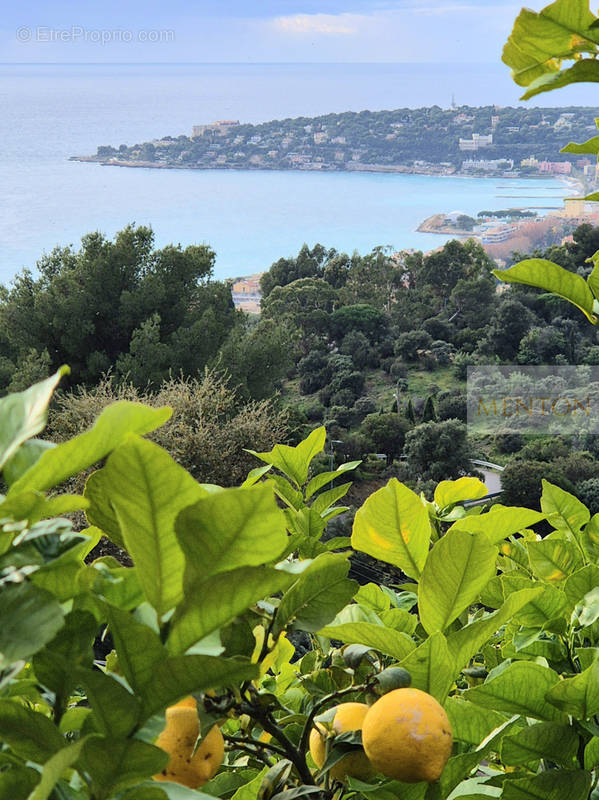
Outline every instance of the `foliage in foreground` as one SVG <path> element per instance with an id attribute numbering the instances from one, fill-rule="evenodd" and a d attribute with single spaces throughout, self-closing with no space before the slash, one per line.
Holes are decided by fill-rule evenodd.
<path id="1" fill-rule="evenodd" d="M 539 93 L 563 87 L 573 83 L 599 81 L 599 18 L 590 11 L 588 0 L 557 0 L 539 12 L 523 9 L 515 22 L 513 30 L 503 52 L 503 60 L 512 70 L 512 76 L 516 83 L 528 88 L 522 99 L 528 99 Z M 581 310 L 593 325 L 599 324 L 599 250 L 588 259 L 593 268 L 586 279 L 549 260 L 538 258 L 525 259 L 507 270 L 497 270 L 493 273 L 501 280 L 540 288 L 568 301 Z M 595 136 L 583 143 L 569 143 L 561 152 L 576 154 L 591 154 L 599 157 L 599 137 Z M 599 191 L 583 198 L 590 201 L 599 201 Z"/>
<path id="2" fill-rule="evenodd" d="M 47 403 L 61 375 L 57 374 L 27 391 L 0 400 L 0 461 L 7 490 L 0 503 L 0 742 L 0 797 L 15 800 L 183 800 L 194 797 L 282 800 L 298 797 L 427 800 L 467 797 L 587 799 L 597 782 L 599 759 L 599 648 L 599 523 L 573 495 L 545 482 L 540 512 L 496 505 L 490 512 L 462 505 L 485 494 L 485 487 L 475 477 L 440 482 L 430 504 L 394 479 L 368 499 L 356 514 L 350 545 L 397 568 L 405 576 L 394 590 L 372 584 L 360 587 L 349 578 L 349 540 L 320 541 L 326 522 L 344 511 L 337 505 L 350 485 L 342 479 L 356 464 L 310 478 L 310 463 L 325 445 L 325 429 L 317 429 L 297 447 L 278 446 L 256 455 L 263 463 L 236 489 L 199 484 L 161 448 L 143 437 L 167 421 L 171 410 L 122 401 L 107 407 L 90 430 L 55 447 L 34 438 L 44 428 Z M 361 743 L 357 733 L 331 740 L 323 769 L 316 770 L 307 750 L 313 722 L 327 726 L 340 699 L 371 702 L 403 681 L 407 670 L 413 687 L 427 692 L 443 705 L 453 727 L 454 750 L 438 782 L 406 784 L 378 776 L 366 782 L 330 780 L 330 768 Z M 151 781 L 169 759 L 154 743 L 164 724 L 165 708 L 191 693 L 197 698 L 202 738 L 219 723 L 228 747 L 224 767 L 199 793 L 173 783 Z M 136 566 L 126 569 L 111 558 L 84 561 L 102 533 L 128 550 Z M 104 465 L 89 477 L 83 496 L 60 493 L 55 487 L 97 462 Z M 94 660 L 93 641 L 105 624 L 115 645 L 105 662 Z M 63 514 L 83 508 L 91 527 L 77 534 Z M 299 661 L 289 637 L 309 636 L 311 647 Z M 542 540 L 530 528 L 545 519 L 553 531 Z"/>

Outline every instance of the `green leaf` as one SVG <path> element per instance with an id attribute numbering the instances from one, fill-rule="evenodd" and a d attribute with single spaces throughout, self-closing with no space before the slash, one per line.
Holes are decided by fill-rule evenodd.
<path id="1" fill-rule="evenodd" d="M 43 566 L 32 575 L 31 580 L 35 585 L 52 593 L 56 599 L 62 602 L 72 599 L 77 592 L 77 577 L 80 570 L 84 565 L 84 561 L 88 554 L 98 543 L 101 537 L 101 531 L 95 528 L 88 528 L 84 531 L 86 539 Z"/>
<path id="2" fill-rule="evenodd" d="M 48 800 L 61 777 L 66 770 L 73 766 L 80 756 L 82 748 L 86 743 L 89 737 L 83 737 L 74 743 L 62 748 L 51 757 L 44 765 L 39 783 L 29 796 L 27 800 Z"/>
<path id="3" fill-rule="evenodd" d="M 427 559 L 418 588 L 420 618 L 423 626 L 429 634 L 443 630 L 477 599 L 486 585 L 496 572 L 497 549 L 486 538 L 471 534 L 465 531 L 455 530 L 448 533 L 435 544 Z"/>
<path id="4" fill-rule="evenodd" d="M 558 0 L 537 13 L 528 9 L 523 9 L 517 17 L 511 34 L 504 48 L 502 59 L 512 70 L 512 77 L 518 85 L 527 86 L 543 75 L 559 72 L 559 58 L 570 58 L 581 50 L 593 52 L 595 48 L 591 43 L 597 39 L 591 27 L 596 18 L 588 9 L 588 0 Z M 580 41 L 574 34 L 590 41 L 581 46 Z"/>
<path id="5" fill-rule="evenodd" d="M 177 783 L 161 781 L 159 785 L 155 782 L 144 782 L 137 785 L 135 789 L 125 795 L 121 800 L 155 800 L 158 796 L 154 794 L 156 790 L 161 791 L 163 800 L 218 800 L 212 795 L 206 794 L 198 790 L 194 790 Z M 132 793 L 139 791 L 139 793 L 134 794 Z"/>
<path id="6" fill-rule="evenodd" d="M 574 616 L 577 622 L 580 627 L 587 627 L 594 624 L 599 617 L 599 587 L 595 586 L 586 593 L 575 609 Z"/>
<path id="7" fill-rule="evenodd" d="M 353 526 L 352 541 L 353 547 L 385 562 L 395 565 L 411 578 L 419 579 L 428 555 L 431 530 L 428 512 L 421 500 L 415 493 L 393 477 L 386 486 L 373 493 L 356 513 Z"/>
<path id="8" fill-rule="evenodd" d="M 118 657 L 119 668 L 122 673 L 136 694 L 143 694 L 145 688 L 152 678 L 156 664 L 168 658 L 168 652 L 162 644 L 158 635 L 149 627 L 140 622 L 129 613 L 105 603 L 100 603 L 105 618 L 113 638 Z"/>
<path id="9" fill-rule="evenodd" d="M 595 136 L 582 143 L 576 143 L 572 142 L 565 146 L 561 151 L 562 152 L 574 154 L 586 154 L 599 155 L 599 136 Z"/>
<path id="10" fill-rule="evenodd" d="M 314 493 L 346 472 L 355 470 L 362 462 L 359 460 L 341 464 L 335 471 L 323 472 L 313 477 L 309 482 L 306 488 L 305 494 L 306 500 L 310 499 Z"/>
<path id="11" fill-rule="evenodd" d="M 56 446 L 54 443 L 38 439 L 29 439 L 21 444 L 19 448 L 5 464 L 3 470 L 3 477 L 8 487 L 18 480 L 39 459 L 43 452 Z"/>
<path id="12" fill-rule="evenodd" d="M 18 480 L 11 486 L 9 495 L 30 489 L 41 491 L 49 490 L 101 460 L 125 440 L 130 433 L 142 435 L 152 431 L 164 423 L 172 415 L 172 410 L 168 408 L 153 409 L 142 404 L 125 401 L 119 401 L 104 409 L 91 429 L 43 453 L 37 462 Z"/>
<path id="13" fill-rule="evenodd" d="M 75 669 L 80 666 L 92 666 L 93 658 L 92 644 L 98 631 L 98 625 L 93 615 L 86 611 L 74 610 L 66 616 L 64 625 L 48 645 L 34 655 L 33 662 L 36 679 L 54 693 L 65 704 L 76 683 Z"/>
<path id="14" fill-rule="evenodd" d="M 6 700 L 0 700 L 0 741 L 9 745 L 15 753 L 25 759 L 39 763 L 43 763 L 65 745 L 65 740 L 49 718 L 22 705 L 18 701 Z"/>
<path id="15" fill-rule="evenodd" d="M 122 684 L 101 670 L 77 670 L 76 679 L 84 686 L 88 700 L 93 710 L 94 716 L 99 732 L 107 736 L 118 738 L 126 737 L 132 732 L 139 719 L 140 709 L 139 703 L 134 695 L 129 692 Z"/>
<path id="16" fill-rule="evenodd" d="M 532 569 L 535 576 L 543 580 L 553 583 L 560 583 L 581 568 L 583 564 L 579 549 L 573 542 L 558 538 L 554 538 L 550 536 L 540 541 L 526 542 Z"/>
<path id="17" fill-rule="evenodd" d="M 40 780 L 40 775 L 37 770 L 16 764 L 12 764 L 0 772 L 0 797 L 9 800 L 28 800 L 31 793 Z"/>
<path id="18" fill-rule="evenodd" d="M 488 488 L 478 478 L 470 477 L 463 477 L 456 480 L 446 480 L 442 481 L 436 486 L 434 494 L 434 501 L 441 510 L 462 501 L 479 499 L 488 495 Z"/>
<path id="19" fill-rule="evenodd" d="M 551 721 L 565 721 L 565 715 L 546 701 L 545 696 L 548 691 L 559 682 L 559 676 L 553 670 L 535 663 L 521 661 L 512 663 L 498 672 L 491 672 L 484 684 L 466 690 L 463 695 L 467 700 L 485 708 L 510 714 L 516 714 Z"/>
<path id="20" fill-rule="evenodd" d="M 497 505 L 492 507 L 489 512 L 465 517 L 456 521 L 449 530 L 463 530 L 473 533 L 483 533 L 492 544 L 497 544 L 506 538 L 531 526 L 546 518 L 545 514 L 528 509 L 516 507 L 506 507 Z"/>
<path id="21" fill-rule="evenodd" d="M 319 453 L 323 451 L 326 438 L 326 427 L 321 426 L 310 433 L 308 437 L 295 447 L 278 444 L 271 451 L 259 453 L 252 450 L 247 451 L 269 464 L 273 465 L 294 482 L 298 488 L 303 486 L 306 482 L 311 461 Z"/>
<path id="22" fill-rule="evenodd" d="M 244 612 L 258 601 L 284 590 L 297 580 L 297 576 L 278 569 L 266 567 L 241 567 L 230 572 L 220 573 L 210 578 L 189 584 L 186 588 L 184 600 L 177 608 L 171 624 L 167 645 L 172 654 L 180 654 L 204 637 L 227 624 Z"/>
<path id="23" fill-rule="evenodd" d="M 430 694 L 443 704 L 452 685 L 456 671 L 455 665 L 447 646 L 447 642 L 442 633 L 436 632 L 427 638 L 423 643 L 400 662 L 400 666 L 409 672 L 412 678 L 412 687 L 422 690 Z"/>
<path id="24" fill-rule="evenodd" d="M 178 540 L 186 558 L 185 585 L 191 585 L 197 580 L 244 566 L 255 566 L 275 560 L 286 549 L 287 541 L 284 513 L 277 507 L 272 487 L 266 483 L 246 489 L 232 488 L 205 497 L 181 512 L 176 520 L 176 531 Z"/>
<path id="25" fill-rule="evenodd" d="M 599 737 L 595 736 L 587 744 L 584 751 L 584 766 L 585 770 L 592 770 L 599 762 Z"/>
<path id="26" fill-rule="evenodd" d="M 458 670 L 462 669 L 489 639 L 519 611 L 544 592 L 544 588 L 539 586 L 533 588 L 525 589 L 512 593 L 497 611 L 471 623 L 450 634 L 447 639 L 448 647 Z"/>
<path id="27" fill-rule="evenodd" d="M 238 789 L 233 795 L 232 800 L 256 800 L 258 791 L 264 777 L 268 770 L 266 766 L 261 772 L 256 775 L 253 779 Z"/>
<path id="28" fill-rule="evenodd" d="M 493 731 L 507 720 L 506 716 L 488 709 L 483 709 L 456 696 L 452 696 L 445 700 L 444 707 L 450 721 L 454 738 L 456 740 L 473 746 L 477 745 Z"/>
<path id="29" fill-rule="evenodd" d="M 351 483 L 346 483 L 333 488 L 318 495 L 315 499 L 311 507 L 312 510 L 321 515 L 322 515 L 339 500 L 344 497 L 351 486 Z"/>
<path id="30" fill-rule="evenodd" d="M 0 618 L 2 622 L 0 629 L 0 671 L 6 669 L 14 662 L 31 657 L 53 638 L 64 623 L 64 618 L 62 608 L 52 594 L 28 582 L 24 582 L 4 589 L 0 593 Z"/>
<path id="31" fill-rule="evenodd" d="M 571 726 L 552 722 L 541 722 L 521 729 L 503 739 L 501 749 L 501 758 L 504 764 L 514 766 L 525 765 L 532 761 L 546 759 L 562 766 L 571 767 L 577 754 L 579 741 L 578 735 Z"/>
<path id="32" fill-rule="evenodd" d="M 143 698 L 142 721 L 185 696 L 194 692 L 224 688 L 237 685 L 246 680 L 253 680 L 259 676 L 258 666 L 250 663 L 206 655 L 173 656 L 155 665 L 150 678 L 144 687 Z"/>
<path id="33" fill-rule="evenodd" d="M 300 576 L 289 590 L 284 594 L 275 616 L 273 631 L 275 638 L 291 621 L 295 620 L 294 627 L 309 632 L 316 632 L 332 621 L 337 613 L 351 600 L 358 587 L 356 582 L 347 578 L 350 566 L 350 562 L 345 556 L 327 553 L 317 557 Z"/>
<path id="34" fill-rule="evenodd" d="M 35 384 L 25 391 L 8 395 L 0 400 L 0 469 L 17 451 L 23 442 L 33 437 L 44 429 L 47 419 L 47 409 L 53 393 L 62 376 L 69 373 L 69 368 L 63 366 L 52 376 L 40 382 Z"/>
<path id="35" fill-rule="evenodd" d="M 93 736 L 85 741 L 78 763 L 81 768 L 91 776 L 93 797 L 103 800 L 111 796 L 119 790 L 161 771 L 169 761 L 169 755 L 159 748 L 140 740 L 108 738 Z"/>
<path id="36" fill-rule="evenodd" d="M 575 62 L 572 66 L 557 73 L 553 73 L 542 75 L 530 84 L 527 90 L 519 99 L 526 100 L 543 92 L 554 90 L 572 84 L 580 82 L 599 82 L 599 63 L 594 59 L 587 58 Z M 569 150 L 565 148 L 561 152 L 580 152 L 575 150 Z"/>
<path id="37" fill-rule="evenodd" d="M 589 668 L 571 678 L 564 679 L 550 689 L 546 695 L 546 699 L 560 710 L 580 720 L 589 719 L 599 711 L 599 662 L 594 662 Z"/>
<path id="38" fill-rule="evenodd" d="M 541 510 L 549 517 L 549 521 L 556 529 L 561 530 L 574 537 L 578 536 L 582 527 L 590 521 L 590 513 L 586 506 L 573 495 L 543 479 L 542 483 Z"/>
<path id="39" fill-rule="evenodd" d="M 332 624 L 326 626 L 319 631 L 320 635 L 349 644 L 361 644 L 401 661 L 415 648 L 415 644 L 407 634 L 387 628 L 381 624 L 366 622 L 347 622 L 335 625 L 335 619 Z"/>
<path id="40" fill-rule="evenodd" d="M 597 323 L 597 318 L 593 310 L 594 297 L 586 282 L 580 275 L 571 272 L 554 263 L 544 259 L 535 258 L 522 261 L 512 267 L 505 270 L 493 270 L 492 272 L 499 280 L 533 286 L 555 294 L 567 300 L 580 309 L 592 323 Z"/>
<path id="41" fill-rule="evenodd" d="M 504 721 L 487 736 L 474 751 L 458 754 L 451 757 L 447 763 L 440 779 L 440 791 L 437 797 L 446 798 L 463 780 L 467 778 L 476 767 L 493 752 L 497 752 L 503 737 L 517 724 L 517 716 Z"/>
<path id="42" fill-rule="evenodd" d="M 588 800 L 591 783 L 591 773 L 580 770 L 548 770 L 535 776 L 506 781 L 501 796 L 502 800 L 567 800 Z"/>
<path id="43" fill-rule="evenodd" d="M 118 523 L 121 535 L 116 543 L 124 545 L 136 565 L 138 578 L 147 601 L 162 615 L 171 609 L 182 597 L 182 576 L 184 565 L 184 557 L 174 532 L 175 521 L 180 511 L 206 495 L 205 490 L 158 445 L 138 437 L 132 437 L 109 456 L 105 467 L 90 477 L 85 495 L 92 501 L 87 513 L 88 519 L 94 524 L 101 525 L 103 512 L 96 518 L 95 509 L 112 509 Z"/>
<path id="44" fill-rule="evenodd" d="M 514 612 L 515 619 L 522 625 L 526 627 L 542 627 L 564 614 L 568 605 L 564 592 L 551 584 L 544 584 L 542 592 L 535 596 L 524 606 L 519 610 Z M 504 587 L 508 585 L 509 578 L 503 576 L 502 581 Z M 517 589 L 526 584 L 521 581 L 517 581 Z M 530 581 L 529 585 L 538 587 L 538 583 Z M 510 591 L 504 588 L 504 592 Z"/>

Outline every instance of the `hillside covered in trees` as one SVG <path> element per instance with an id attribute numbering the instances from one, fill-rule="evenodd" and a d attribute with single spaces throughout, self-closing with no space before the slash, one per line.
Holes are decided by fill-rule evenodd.
<path id="1" fill-rule="evenodd" d="M 533 156 L 539 160 L 568 160 L 558 152 L 567 140 L 584 141 L 596 130 L 594 120 L 596 108 L 461 107 L 449 109 L 434 106 L 427 108 L 353 112 L 270 121 L 258 124 L 218 124 L 197 126 L 197 135 L 167 135 L 151 142 L 132 144 L 106 144 L 99 146 L 96 155 L 85 159 L 111 163 L 197 168 L 318 169 L 358 169 L 370 166 L 412 168 L 416 162 L 445 163 L 459 170 L 467 159 L 480 159 L 513 161 L 519 168 L 521 160 Z M 472 140 L 475 135 L 492 136 L 492 142 L 473 151 L 460 149 L 460 140 Z"/>
<path id="2" fill-rule="evenodd" d="M 275 440 L 297 441 L 323 422 L 333 443 L 321 466 L 362 458 L 363 462 L 355 487 L 393 475 L 426 492 L 436 481 L 472 472 L 472 456 L 508 463 L 504 476 L 505 502 L 536 504 L 542 475 L 567 488 L 585 492 L 585 501 L 599 512 L 599 469 L 587 451 L 599 452 L 594 437 L 533 443 L 518 434 L 489 438 L 467 436 L 465 381 L 468 364 L 599 364 L 599 344 L 595 330 L 573 306 L 536 289 L 516 286 L 498 294 L 493 262 L 476 241 L 451 241 L 430 255 L 376 249 L 364 255 L 342 253 L 319 244 L 278 260 L 263 274 L 261 315 L 248 315 L 234 309 L 230 285 L 212 280 L 213 252 L 206 246 L 154 248 L 151 229 L 129 226 L 111 241 L 96 233 L 83 237 L 81 249 L 59 248 L 38 262 L 38 277 L 25 270 L 0 295 L 0 383 L 3 391 L 21 389 L 67 362 L 73 369 L 50 419 L 54 435 L 60 439 L 78 432 L 112 399 L 141 397 L 151 403 L 166 402 L 177 410 L 173 423 L 165 428 L 162 444 L 202 481 L 223 481 L 223 471 L 239 477 L 248 467 L 247 447 L 268 449 Z M 599 228 L 581 225 L 571 241 L 541 253 L 574 273 L 588 274 L 588 258 L 599 246 Z"/>

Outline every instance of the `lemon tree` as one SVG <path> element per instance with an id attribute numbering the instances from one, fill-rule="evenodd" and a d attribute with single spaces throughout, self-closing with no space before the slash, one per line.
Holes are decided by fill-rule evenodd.
<path id="1" fill-rule="evenodd" d="M 477 478 L 441 482 L 430 502 L 394 479 L 370 496 L 356 514 L 351 539 L 322 540 L 327 521 L 341 512 L 352 464 L 315 476 L 310 463 L 325 445 L 325 430 L 317 429 L 297 447 L 275 446 L 239 488 L 200 485 L 145 435 L 167 419 L 171 411 L 122 402 L 107 408 L 89 431 L 57 446 L 39 439 L 58 374 L 24 392 L 0 399 L 0 452 L 5 487 L 0 506 L 0 796 L 17 800 L 182 800 L 199 797 L 251 800 L 335 799 L 453 800 L 459 797 L 553 797 L 589 800 L 598 784 L 599 523 L 575 497 L 545 482 L 540 511 L 500 506 L 464 507 L 487 492 Z M 352 547 L 396 568 L 394 586 L 359 585 L 349 576 Z M 112 558 L 89 556 L 102 534 L 127 550 L 135 565 L 127 569 Z M 71 475 L 97 464 L 82 496 L 63 493 L 60 487 Z M 105 660 L 95 657 L 93 645 L 99 634 L 111 636 L 114 647 Z M 76 531 L 70 520 L 73 511 L 84 511 L 90 526 Z M 542 521 L 549 535 L 535 533 Z"/>

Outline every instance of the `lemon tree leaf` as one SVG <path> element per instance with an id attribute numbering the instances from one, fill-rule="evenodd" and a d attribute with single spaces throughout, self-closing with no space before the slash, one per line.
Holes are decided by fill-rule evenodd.
<path id="1" fill-rule="evenodd" d="M 447 642 L 442 633 L 436 632 L 430 636 L 400 662 L 400 666 L 411 674 L 412 681 L 411 686 L 429 693 L 443 705 L 453 682 L 455 673 L 455 664 L 448 647 Z"/>
<path id="2" fill-rule="evenodd" d="M 449 480 L 442 481 L 436 486 L 434 494 L 434 501 L 440 508 L 444 508 L 462 501 L 479 499 L 488 495 L 488 488 L 478 478 L 470 477 L 463 477 L 453 481 Z"/>
<path id="3" fill-rule="evenodd" d="M 599 711 L 599 662 L 594 662 L 589 668 L 571 678 L 565 678 L 547 692 L 546 699 L 562 711 L 579 719 L 588 719 Z"/>
<path id="4" fill-rule="evenodd" d="M 286 445 L 277 444 L 271 451 L 259 453 L 252 450 L 247 451 L 258 458 L 275 467 L 294 482 L 298 488 L 303 486 L 307 481 L 309 469 L 312 459 L 325 448 L 326 432 L 325 426 L 321 426 L 310 433 L 307 438 L 294 447 Z"/>
<path id="5" fill-rule="evenodd" d="M 89 737 L 83 737 L 68 746 L 63 747 L 57 752 L 44 764 L 39 782 L 28 798 L 28 800 L 48 800 L 57 784 L 64 772 L 75 764 L 79 758 L 82 750 L 88 740 Z"/>
<path id="6" fill-rule="evenodd" d="M 307 485 L 305 494 L 306 499 L 310 499 L 313 494 L 327 484 L 349 471 L 352 471 L 358 467 L 362 462 L 359 460 L 342 464 L 334 471 L 320 473 L 311 479 Z"/>
<path id="7" fill-rule="evenodd" d="M 467 516 L 456 521 L 449 530 L 464 530 L 473 533 L 483 533 L 492 544 L 497 544 L 506 538 L 533 525 L 546 518 L 546 514 L 525 508 L 501 506 L 493 506 L 489 512 L 477 515 Z"/>
<path id="8" fill-rule="evenodd" d="M 482 707 L 511 714 L 516 714 L 548 721 L 565 721 L 567 716 L 546 700 L 546 693 L 559 682 L 559 675 L 549 668 L 532 662 L 519 661 L 510 664 L 498 672 L 491 672 L 484 684 L 470 688 L 462 694 L 465 699 Z"/>
<path id="9" fill-rule="evenodd" d="M 51 593 L 28 582 L 23 582 L 4 589 L 0 592 L 0 618 L 2 622 L 0 629 L 0 671 L 7 669 L 14 662 L 31 657 L 53 638 L 64 624 L 64 613 L 58 601 Z"/>
<path id="10" fill-rule="evenodd" d="M 563 587 L 563 590 L 569 603 L 572 608 L 577 604 L 582 601 L 587 593 L 599 586 L 599 567 L 595 564 L 588 564 L 575 572 L 568 577 Z"/>
<path id="11" fill-rule="evenodd" d="M 184 600 L 177 608 L 171 624 L 167 645 L 171 653 L 179 654 L 209 634 L 227 624 L 260 600 L 284 590 L 297 580 L 297 576 L 287 573 L 282 570 L 265 567 L 243 567 L 189 584 L 186 588 Z"/>
<path id="12" fill-rule="evenodd" d="M 356 582 L 347 578 L 350 565 L 349 561 L 345 556 L 327 553 L 319 556 L 313 561 L 283 596 L 275 616 L 273 631 L 275 637 L 291 622 L 295 619 L 295 626 L 303 631 L 315 632 L 332 621 L 337 613 L 350 602 L 358 587 Z"/>
<path id="13" fill-rule="evenodd" d="M 119 790 L 161 771 L 169 761 L 170 757 L 166 752 L 151 744 L 135 739 L 92 736 L 83 745 L 78 764 L 91 778 L 93 796 L 101 800 L 110 797 Z"/>
<path id="14" fill-rule="evenodd" d="M 580 275 L 573 273 L 554 263 L 544 259 L 534 258 L 525 260 L 505 270 L 493 270 L 493 273 L 499 280 L 533 286 L 555 294 L 570 302 L 581 310 L 591 322 L 595 323 L 597 319 L 593 310 L 594 297 L 587 283 Z"/>
<path id="15" fill-rule="evenodd" d="M 526 542 L 532 569 L 535 576 L 552 583 L 558 583 L 564 580 L 583 566 L 583 562 L 578 547 L 572 542 L 559 538 L 546 537 L 543 541 Z"/>
<path id="16" fill-rule="evenodd" d="M 489 709 L 484 709 L 455 696 L 449 696 L 443 704 L 451 724 L 454 739 L 470 745 L 477 745 L 499 726 L 507 720 L 507 716 Z"/>
<path id="17" fill-rule="evenodd" d="M 549 517 L 549 521 L 554 528 L 564 531 L 574 537 L 578 536 L 582 527 L 590 521 L 590 512 L 580 500 L 570 493 L 544 479 L 542 481 L 541 510 Z"/>
<path id="18" fill-rule="evenodd" d="M 590 772 L 579 770 L 548 770 L 534 776 L 506 781 L 501 796 L 502 800 L 566 800 L 588 800 L 592 777 Z"/>
<path id="19" fill-rule="evenodd" d="M 43 453 L 35 464 L 18 480 L 11 486 L 9 494 L 20 492 L 29 489 L 45 491 L 54 487 L 104 458 L 124 440 L 130 433 L 146 434 L 163 424 L 172 415 L 172 410 L 166 407 L 154 409 L 139 403 L 119 401 L 104 409 L 91 429 Z"/>
<path id="20" fill-rule="evenodd" d="M 87 698 L 92 708 L 94 716 L 99 732 L 107 736 L 112 736 L 119 738 L 129 736 L 139 719 L 140 707 L 138 700 L 117 680 L 99 670 L 88 670 L 78 669 L 75 676 L 85 688 Z"/>
<path id="21" fill-rule="evenodd" d="M 123 543 L 136 565 L 138 578 L 146 599 L 162 615 L 172 608 L 182 597 L 182 580 L 184 557 L 174 532 L 175 521 L 180 511 L 207 494 L 205 490 L 159 446 L 137 436 L 132 436 L 111 454 L 104 468 L 94 474 L 88 483 L 94 479 L 93 491 L 87 495 L 91 502 L 87 514 L 90 522 L 101 525 L 104 507 L 112 508 L 118 523 Z M 96 518 L 96 509 L 99 505 L 101 510 Z"/>
<path id="22" fill-rule="evenodd" d="M 339 640 L 344 643 L 365 645 L 384 654 L 392 657 L 400 661 L 406 657 L 416 646 L 410 636 L 405 633 L 387 628 L 381 624 L 366 622 L 348 622 L 337 624 L 330 624 L 319 631 L 320 635 Z"/>
<path id="23" fill-rule="evenodd" d="M 599 155 L 599 136 L 595 136 L 582 143 L 576 143 L 572 142 L 565 146 L 561 151 L 562 152 L 574 154 L 588 154 Z M 593 195 L 590 195 L 584 199 L 591 200 Z M 597 67 L 599 67 L 599 63 L 595 62 Z"/>
<path id="24" fill-rule="evenodd" d="M 599 63 L 594 59 L 587 58 L 577 61 L 570 67 L 559 72 L 549 73 L 541 76 L 531 83 L 525 93 L 521 96 L 520 100 L 527 100 L 543 92 L 554 90 L 574 83 L 583 82 L 599 82 Z M 581 152 L 579 151 L 563 149 L 562 152 Z"/>
<path id="25" fill-rule="evenodd" d="M 65 740 L 48 717 L 11 700 L 0 700 L 0 740 L 4 743 L 8 744 L 15 753 L 24 758 L 39 763 L 43 763 L 52 755 L 65 746 Z"/>
<path id="26" fill-rule="evenodd" d="M 40 773 L 35 769 L 14 764 L 0 772 L 0 797 L 7 798 L 11 800 L 28 800 L 33 790 L 40 780 Z"/>
<path id="27" fill-rule="evenodd" d="M 192 692 L 223 688 L 238 684 L 246 680 L 253 680 L 259 676 L 258 665 L 240 661 L 207 655 L 188 655 L 171 657 L 155 665 L 150 678 L 144 688 L 141 720 L 144 721 L 154 714 Z"/>
<path id="28" fill-rule="evenodd" d="M 519 611 L 544 592 L 544 587 L 536 587 L 513 592 L 498 610 L 449 634 L 447 640 L 449 651 L 454 659 L 457 669 L 461 670 L 489 639 Z"/>
<path id="29" fill-rule="evenodd" d="M 547 759 L 565 767 L 572 766 L 577 753 L 579 740 L 577 734 L 571 726 L 552 722 L 541 722 L 524 728 L 505 737 L 502 742 L 501 749 L 501 756 L 503 763 L 512 766 L 525 765 L 534 760 Z"/>
<path id="30" fill-rule="evenodd" d="M 34 385 L 22 392 L 10 394 L 0 400 L 0 469 L 17 451 L 23 442 L 33 437 L 44 429 L 47 419 L 47 409 L 53 393 L 62 376 L 69 373 L 68 367 L 61 367 L 54 375 Z"/>
<path id="31" fill-rule="evenodd" d="M 421 622 L 428 634 L 443 630 L 477 599 L 483 589 L 495 574 L 496 568 L 497 548 L 484 537 L 474 535 L 465 531 L 456 530 L 449 532 L 436 543 L 429 555 L 423 570 L 418 589 L 419 607 Z"/>
<path id="32" fill-rule="evenodd" d="M 512 77 L 518 85 L 527 86 L 542 76 L 558 72 L 560 67 L 558 59 L 572 57 L 582 49 L 593 52 L 595 48 L 592 43 L 597 41 L 597 36 L 591 27 L 597 18 L 589 11 L 588 0 L 558 0 L 543 8 L 539 13 L 524 8 L 515 20 L 513 29 L 503 50 L 502 59 L 512 70 Z"/>
<path id="33" fill-rule="evenodd" d="M 176 535 L 186 558 L 185 573 L 185 587 L 201 579 L 242 566 L 255 566 L 276 560 L 286 547 L 287 539 L 284 512 L 277 506 L 272 486 L 268 484 L 262 484 L 249 488 L 230 488 L 205 497 L 181 511 L 176 522 Z"/>
<path id="34" fill-rule="evenodd" d="M 419 579 L 427 559 L 431 533 L 431 527 L 427 509 L 415 493 L 393 477 L 386 486 L 373 493 L 356 513 L 353 526 L 352 541 L 353 548 L 396 566 L 411 578 Z"/>
<path id="35" fill-rule="evenodd" d="M 139 621 L 130 613 L 105 603 L 99 603 L 102 609 L 112 637 L 118 657 L 119 668 L 129 684 L 136 693 L 142 695 L 146 685 L 150 682 L 155 666 L 168 657 L 168 653 L 156 632 Z"/>

